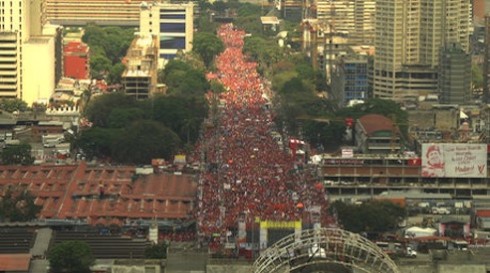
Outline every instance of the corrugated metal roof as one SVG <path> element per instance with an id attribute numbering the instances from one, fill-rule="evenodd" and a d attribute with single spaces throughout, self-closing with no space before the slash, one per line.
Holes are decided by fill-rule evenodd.
<path id="1" fill-rule="evenodd" d="M 363 129 L 365 134 L 369 136 L 373 135 L 373 133 L 380 131 L 392 131 L 393 129 L 393 122 L 388 118 L 384 116 L 377 114 L 367 114 L 358 119 Z"/>

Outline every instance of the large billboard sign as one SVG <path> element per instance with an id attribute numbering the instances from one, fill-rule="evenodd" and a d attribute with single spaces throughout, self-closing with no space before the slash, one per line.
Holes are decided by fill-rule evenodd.
<path id="1" fill-rule="evenodd" d="M 487 144 L 467 144 L 445 143 L 439 143 L 435 144 L 422 144 L 422 177 L 464 177 L 487 178 Z"/>

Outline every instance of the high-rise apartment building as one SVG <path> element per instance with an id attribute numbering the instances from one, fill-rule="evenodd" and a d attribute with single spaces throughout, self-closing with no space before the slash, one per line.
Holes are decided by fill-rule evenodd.
<path id="1" fill-rule="evenodd" d="M 455 0 L 377 0 L 376 5 L 376 26 L 375 45 L 376 49 L 374 61 L 373 78 L 373 96 L 387 99 L 402 100 L 406 97 L 410 97 L 437 93 L 437 72 L 441 47 L 450 44 L 459 44 L 464 51 L 468 53 L 469 45 L 469 1 Z"/>
<path id="2" fill-rule="evenodd" d="M 184 53 L 192 50 L 193 31 L 193 13 L 194 5 L 191 1 L 187 3 L 150 3 L 141 5 L 140 28 L 140 36 L 147 36 L 156 35 L 159 39 L 159 52 L 158 52 L 160 67 L 168 60 L 173 59 L 180 51 Z"/>
<path id="3" fill-rule="evenodd" d="M 374 28 L 375 22 L 374 18 L 375 14 L 375 0 L 316 0 L 317 20 L 325 25 L 331 25 L 333 30 L 336 32 L 345 34 L 349 39 L 349 43 L 368 44 L 372 44 L 374 40 Z"/>
<path id="4" fill-rule="evenodd" d="M 45 7 L 44 0 L 18 0 L 14 1 L 0 0 L 0 47 L 2 54 L 0 54 L 0 98 L 19 98 L 30 104 L 40 99 L 48 99 L 54 89 L 56 81 L 61 77 L 61 43 L 62 35 L 60 27 L 46 24 L 46 19 L 43 15 Z"/>
<path id="5" fill-rule="evenodd" d="M 140 8 L 139 8 L 142 2 L 151 2 L 153 1 L 135 0 L 46 0 L 46 11 L 47 19 L 52 23 L 64 25 L 85 25 L 88 23 L 95 23 L 101 25 L 118 25 L 137 26 L 139 21 Z"/>

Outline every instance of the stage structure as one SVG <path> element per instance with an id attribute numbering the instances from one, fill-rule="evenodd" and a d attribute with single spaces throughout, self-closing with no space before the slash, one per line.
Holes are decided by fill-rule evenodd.
<path id="1" fill-rule="evenodd" d="M 358 234 L 335 228 L 320 228 L 316 229 L 303 230 L 301 233 L 292 234 L 282 239 L 263 251 L 254 263 L 253 268 L 253 273 L 282 273 L 289 272 L 293 273 L 332 272 L 343 272 L 348 273 L 352 272 L 381 273 L 401 273 L 391 258 L 372 242 Z"/>

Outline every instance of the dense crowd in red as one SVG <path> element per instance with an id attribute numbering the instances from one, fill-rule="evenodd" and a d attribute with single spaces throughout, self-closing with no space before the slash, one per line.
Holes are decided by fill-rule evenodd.
<path id="1" fill-rule="evenodd" d="M 197 217 L 198 230 L 201 235 L 207 237 L 217 234 L 223 234 L 237 226 L 238 220 L 245 220 L 249 225 L 255 219 L 285 221 L 302 219 L 306 210 L 316 207 L 325 225 L 327 221 L 327 203 L 325 190 L 322 184 L 315 181 L 313 172 L 303 171 L 302 162 L 296 162 L 291 155 L 288 155 L 272 137 L 271 133 L 274 129 L 271 110 L 266 105 L 270 91 L 256 70 L 257 64 L 247 60 L 242 51 L 245 33 L 229 24 L 220 27 L 217 34 L 225 44 L 225 51 L 216 58 L 217 72 L 208 74 L 208 79 L 217 79 L 225 86 L 226 92 L 220 95 L 220 100 L 225 103 L 217 118 L 216 125 L 205 129 L 200 146 L 204 151 L 208 168 L 201 174 L 199 184 L 199 199 Z"/>

